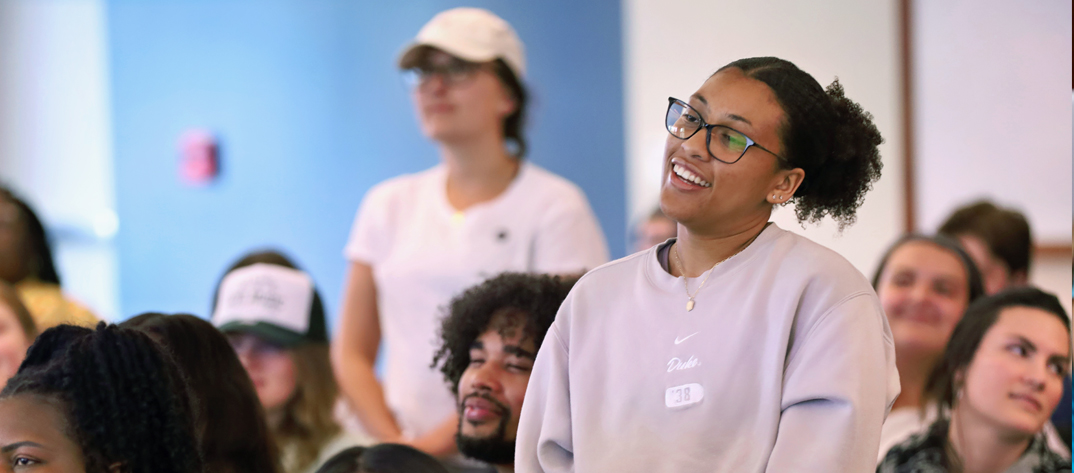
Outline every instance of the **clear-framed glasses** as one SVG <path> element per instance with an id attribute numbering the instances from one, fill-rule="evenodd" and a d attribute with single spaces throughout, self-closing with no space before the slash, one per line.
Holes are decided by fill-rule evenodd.
<path id="1" fill-rule="evenodd" d="M 671 135 L 682 140 L 687 140 L 703 128 L 706 130 L 706 145 L 709 153 L 714 159 L 729 164 L 734 164 L 752 147 L 756 147 L 773 155 L 782 161 L 787 162 L 784 158 L 758 144 L 744 134 L 727 126 L 707 124 L 696 110 L 686 103 L 673 97 L 669 97 L 669 105 L 666 115 L 666 128 Z"/>
<path id="2" fill-rule="evenodd" d="M 466 61 L 452 57 L 449 61 L 439 64 L 426 63 L 404 70 L 403 75 L 404 80 L 409 87 L 416 88 L 426 84 L 434 75 L 440 77 L 446 85 L 452 86 L 467 82 L 481 68 L 482 64 Z"/>

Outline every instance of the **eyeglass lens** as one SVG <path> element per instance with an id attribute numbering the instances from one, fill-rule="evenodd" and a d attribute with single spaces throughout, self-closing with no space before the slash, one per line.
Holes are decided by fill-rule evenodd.
<path id="1" fill-rule="evenodd" d="M 431 79 L 436 74 L 449 85 L 454 85 L 462 82 L 471 77 L 480 65 L 469 62 L 453 58 L 449 61 L 441 64 L 435 64 L 425 63 L 404 71 L 404 77 L 409 86 L 417 86 L 425 83 Z"/>
<path id="2" fill-rule="evenodd" d="M 751 143 L 748 137 L 741 133 L 725 126 L 717 125 L 709 125 L 708 150 L 715 158 L 725 162 L 735 162 L 742 156 Z M 669 133 L 678 138 L 685 140 L 690 138 L 702 128 L 707 125 L 696 111 L 681 101 L 676 100 L 671 102 L 666 115 L 666 126 Z"/>

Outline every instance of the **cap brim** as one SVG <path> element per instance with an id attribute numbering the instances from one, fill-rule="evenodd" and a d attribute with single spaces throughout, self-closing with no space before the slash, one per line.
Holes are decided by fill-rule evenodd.
<path id="1" fill-rule="evenodd" d="M 291 347 L 299 345 L 306 341 L 305 337 L 302 335 L 275 325 L 261 322 L 251 323 L 235 321 L 221 325 L 218 329 L 223 333 L 248 333 L 256 335 L 264 339 L 269 342 L 285 347 Z"/>
<path id="2" fill-rule="evenodd" d="M 422 57 L 422 53 L 427 49 L 436 49 L 466 61 L 478 63 L 492 61 L 497 57 L 479 57 L 462 52 L 450 46 L 428 42 L 414 42 L 407 46 L 399 56 L 397 63 L 399 68 L 404 70 L 412 68 L 417 66 Z"/>

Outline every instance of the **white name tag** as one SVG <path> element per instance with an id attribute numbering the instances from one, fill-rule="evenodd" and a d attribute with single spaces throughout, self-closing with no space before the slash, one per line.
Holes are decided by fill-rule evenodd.
<path id="1" fill-rule="evenodd" d="M 682 407 L 698 403 L 704 398 L 704 388 L 700 384 L 694 383 L 672 387 L 667 389 L 665 393 L 665 405 L 669 408 L 675 408 Z"/>

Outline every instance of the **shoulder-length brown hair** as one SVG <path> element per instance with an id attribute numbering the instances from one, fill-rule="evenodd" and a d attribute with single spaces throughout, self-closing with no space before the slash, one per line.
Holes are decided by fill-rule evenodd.
<path id="1" fill-rule="evenodd" d="M 278 450 L 272 438 L 254 386 L 226 337 L 208 322 L 190 314 L 167 315 L 158 313 L 144 313 L 128 320 L 120 325 L 148 333 L 167 349 L 179 367 L 196 402 L 194 408 L 196 432 L 207 472 L 234 473 L 280 473 Z"/>

